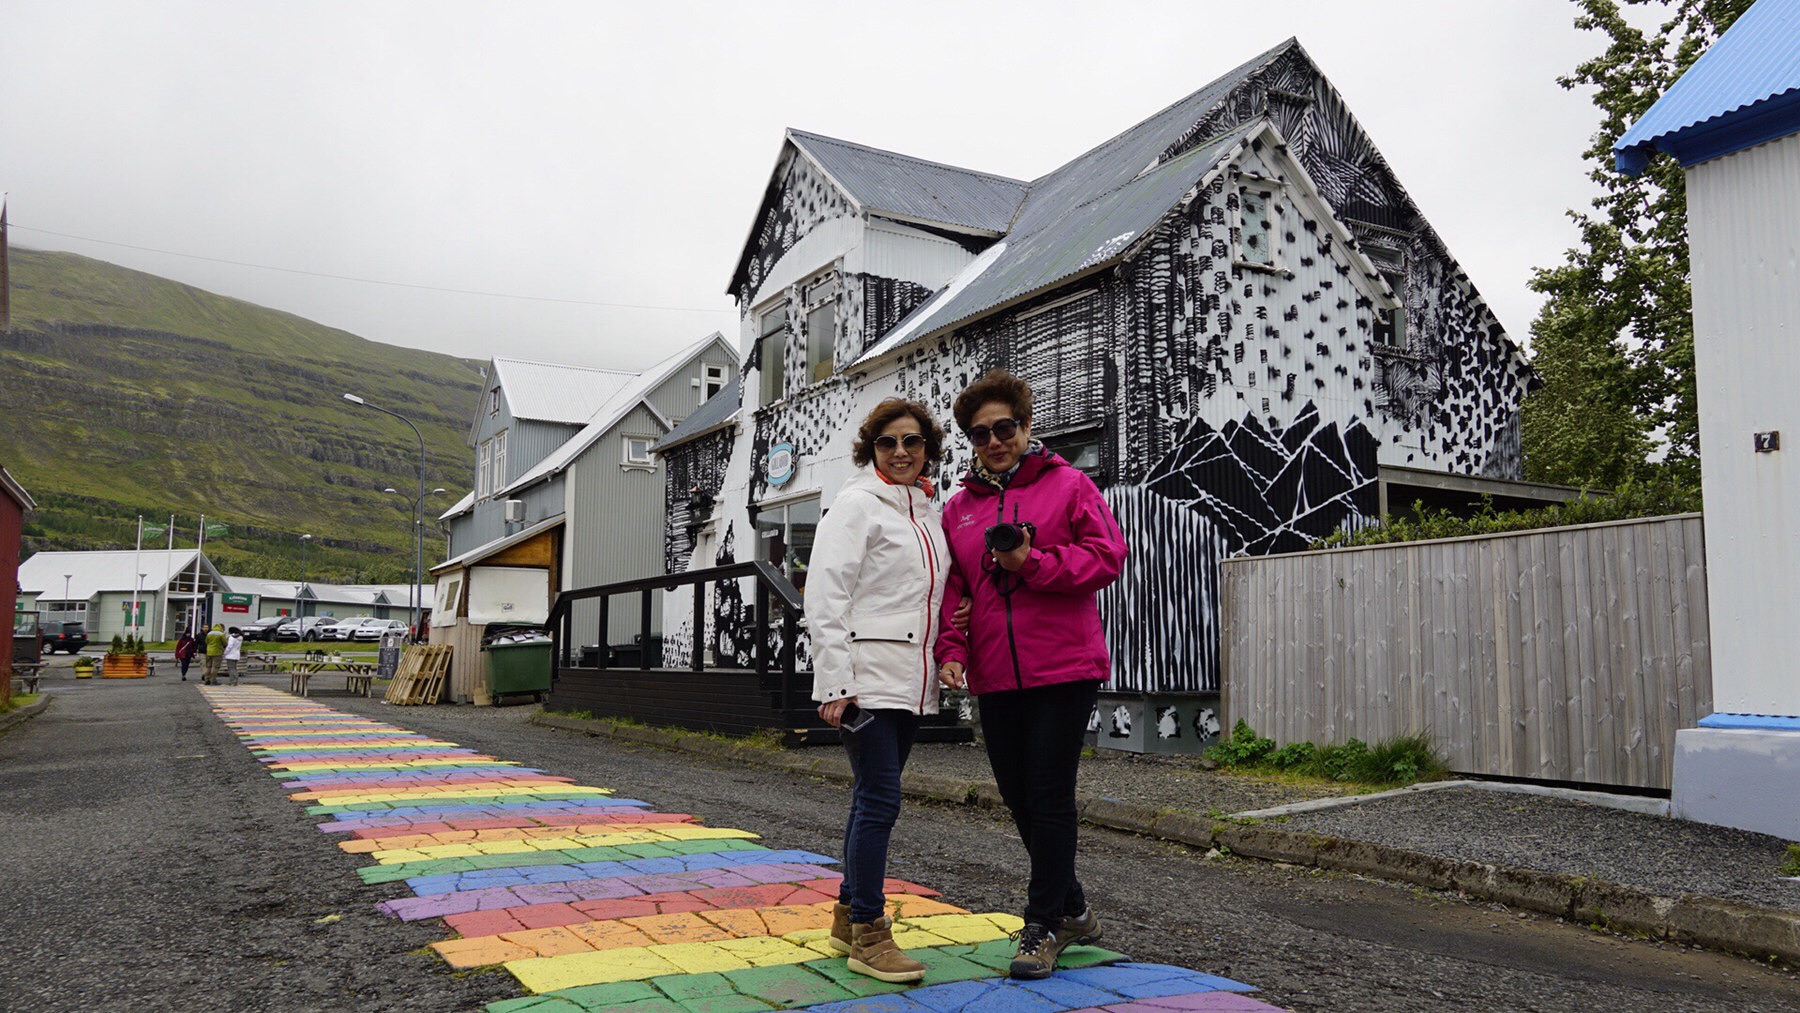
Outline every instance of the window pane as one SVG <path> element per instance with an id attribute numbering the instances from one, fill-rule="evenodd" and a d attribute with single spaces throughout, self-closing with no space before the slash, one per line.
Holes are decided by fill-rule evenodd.
<path id="1" fill-rule="evenodd" d="M 761 390 L 760 404 L 770 404 L 784 397 L 784 375 L 785 329 L 779 329 L 762 337 L 759 342 L 759 357 L 761 380 Z"/>
<path id="2" fill-rule="evenodd" d="M 835 336 L 835 304 L 827 303 L 812 310 L 807 314 L 806 325 L 808 352 L 807 360 L 809 380 L 815 382 L 829 377 L 833 371 Z"/>
<path id="3" fill-rule="evenodd" d="M 789 505 L 786 510 L 788 527 L 785 564 L 785 568 L 790 580 L 798 588 L 804 591 L 806 575 L 820 517 L 819 499 L 812 499 Z"/>
<path id="4" fill-rule="evenodd" d="M 1272 264 L 1273 260 L 1270 242 L 1269 200 L 1267 195 L 1258 191 L 1244 190 L 1240 196 L 1241 231 L 1240 256 L 1246 262 L 1260 264 Z"/>

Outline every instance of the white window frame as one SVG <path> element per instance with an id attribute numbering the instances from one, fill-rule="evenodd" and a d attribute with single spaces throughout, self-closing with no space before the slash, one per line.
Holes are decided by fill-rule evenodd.
<path id="1" fill-rule="evenodd" d="M 496 416 L 499 414 L 501 401 L 501 388 L 495 385 L 490 392 L 490 403 L 489 412 L 490 416 Z"/>
<path id="2" fill-rule="evenodd" d="M 492 457 L 492 472 L 491 491 L 496 494 L 504 487 L 507 481 L 506 459 L 507 453 L 507 430 L 502 430 L 492 437 L 493 448 Z"/>
<path id="3" fill-rule="evenodd" d="M 476 486 L 477 500 L 484 500 L 488 498 L 492 490 L 490 482 L 491 476 L 492 439 L 482 441 L 478 448 Z"/>
<path id="4" fill-rule="evenodd" d="M 791 317 L 785 296 L 772 301 L 754 314 L 757 330 L 756 347 L 758 351 L 759 371 L 759 404 L 766 405 L 776 403 L 785 397 L 786 374 L 785 367 L 786 341 L 790 329 Z M 782 317 L 781 327 L 773 331 L 768 330 L 769 319 L 777 315 Z M 770 370 L 770 350 L 777 353 L 774 357 L 776 370 Z M 778 370 L 779 374 L 771 389 L 771 376 Z M 771 350 L 769 338 L 780 336 Z"/>
<path id="5" fill-rule="evenodd" d="M 728 383 L 728 371 L 727 366 L 707 363 L 702 365 L 700 402 L 703 404 L 723 390 Z"/>
<path id="6" fill-rule="evenodd" d="M 1233 258 L 1236 265 L 1254 270 L 1281 271 L 1280 219 L 1275 210 L 1285 188 L 1280 181 L 1248 174 L 1240 174 L 1237 178 L 1238 201 L 1234 222 L 1236 229 L 1236 239 L 1233 245 Z M 1245 199 L 1249 194 L 1262 197 L 1270 228 L 1263 234 L 1267 247 L 1267 261 L 1249 259 L 1245 243 Z"/>
<path id="7" fill-rule="evenodd" d="M 811 385 L 828 378 L 835 373 L 835 343 L 838 322 L 838 295 L 842 288 L 841 278 L 834 266 L 810 278 L 801 286 L 802 298 L 802 316 L 805 321 L 807 351 L 805 368 L 806 384 Z M 821 346 L 813 332 L 812 319 L 815 312 L 828 307 L 831 311 L 832 325 L 823 357 L 817 356 L 816 352 Z"/>
<path id="8" fill-rule="evenodd" d="M 650 448 L 655 442 L 654 437 L 632 434 L 623 434 L 621 441 L 622 450 L 621 467 L 627 470 L 655 470 L 656 465 Z M 641 442 L 643 451 L 641 456 L 634 455 L 632 446 Z"/>

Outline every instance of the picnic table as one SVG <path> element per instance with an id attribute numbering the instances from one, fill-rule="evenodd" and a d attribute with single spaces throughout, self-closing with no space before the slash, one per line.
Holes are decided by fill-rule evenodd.
<path id="1" fill-rule="evenodd" d="M 343 674 L 346 679 L 346 692 L 367 697 L 372 695 L 372 683 L 375 673 L 375 665 L 369 662 L 345 657 L 331 658 L 310 657 L 295 661 L 290 669 L 290 692 L 301 697 L 307 697 L 310 677 L 316 674 Z"/>
<path id="2" fill-rule="evenodd" d="M 14 677 L 19 681 L 25 693 L 39 693 L 39 684 L 44 666 L 43 663 L 14 664 Z"/>

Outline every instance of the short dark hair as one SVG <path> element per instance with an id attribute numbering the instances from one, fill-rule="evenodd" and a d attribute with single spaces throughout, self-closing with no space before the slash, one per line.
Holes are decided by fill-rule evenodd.
<path id="1" fill-rule="evenodd" d="M 1029 426 L 1032 412 L 1033 394 L 1028 382 L 1005 370 L 997 369 L 988 372 L 971 384 L 957 397 L 953 407 L 953 413 L 957 426 L 965 432 L 973 425 L 973 417 L 984 404 L 999 401 L 1011 406 L 1013 421 Z"/>
<path id="2" fill-rule="evenodd" d="M 859 466 L 867 466 L 873 461 L 874 441 L 888 425 L 900 418 L 909 415 L 916 419 L 926 440 L 925 453 L 928 467 L 936 464 L 941 459 L 945 434 L 941 426 L 937 424 L 928 407 L 919 401 L 891 398 L 883 401 L 870 411 L 861 424 L 852 451 L 853 462 Z"/>
<path id="3" fill-rule="evenodd" d="M 228 629 L 228 633 L 232 634 L 236 634 L 241 632 L 238 627 L 233 626 Z"/>

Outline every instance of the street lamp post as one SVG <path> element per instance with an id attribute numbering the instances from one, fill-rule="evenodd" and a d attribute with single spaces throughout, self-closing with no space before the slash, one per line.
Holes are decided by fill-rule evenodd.
<path id="1" fill-rule="evenodd" d="M 414 624 L 415 639 L 423 634 L 417 628 L 417 620 L 423 609 L 422 574 L 422 534 L 423 514 L 422 499 L 417 500 L 392 487 L 387 487 L 382 491 L 398 495 L 409 503 L 415 528 L 415 584 L 413 591 L 417 601 Z M 437 487 L 422 495 L 427 496 L 443 493 L 448 491 L 442 487 Z"/>
<path id="2" fill-rule="evenodd" d="M 65 574 L 65 593 L 62 605 L 62 621 L 68 621 L 68 614 L 70 610 L 70 583 L 72 579 L 72 574 Z"/>
<path id="3" fill-rule="evenodd" d="M 389 415 L 404 422 L 413 430 L 419 446 L 419 460 L 417 474 L 418 497 L 416 510 L 421 508 L 425 497 L 424 482 L 425 453 L 422 435 L 415 425 L 405 416 L 369 403 L 357 395 L 345 393 L 342 398 L 357 405 Z M 422 519 L 415 522 L 415 576 L 414 583 L 415 593 L 422 585 Z M 416 636 L 420 614 L 419 601 L 412 602 L 412 625 Z"/>
<path id="4" fill-rule="evenodd" d="M 302 595 L 308 582 L 307 559 L 307 549 L 313 537 L 310 533 L 299 535 L 302 545 L 302 580 L 296 591 L 296 615 L 303 618 L 305 614 Z"/>

